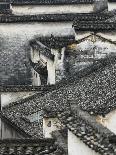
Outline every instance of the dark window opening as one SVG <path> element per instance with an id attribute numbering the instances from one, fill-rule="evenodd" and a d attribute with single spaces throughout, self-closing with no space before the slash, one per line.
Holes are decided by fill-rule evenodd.
<path id="1" fill-rule="evenodd" d="M 47 125 L 49 127 L 51 127 L 51 121 L 49 121 Z"/>
<path id="2" fill-rule="evenodd" d="M 37 77 L 37 72 L 36 74 L 36 79 Z"/>

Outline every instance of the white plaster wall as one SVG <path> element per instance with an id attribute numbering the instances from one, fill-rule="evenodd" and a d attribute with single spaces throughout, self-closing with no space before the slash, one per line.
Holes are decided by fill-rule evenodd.
<path id="1" fill-rule="evenodd" d="M 101 58 L 112 52 L 112 53 L 116 53 L 116 45 L 114 44 L 109 43 L 111 42 L 106 41 L 104 42 L 100 39 L 96 37 L 93 38 L 95 39 L 93 43 L 92 41 L 93 39 L 92 37 L 90 38 L 90 37 L 88 38 L 84 41 L 77 45 L 76 49 L 79 50 L 85 51 L 89 51 L 90 55 L 87 55 L 88 57 L 91 56 L 92 52 L 94 55 L 94 57 L 99 58 Z M 95 50 L 92 49 L 96 48 L 95 49 Z"/>
<path id="2" fill-rule="evenodd" d="M 78 138 L 70 131 L 68 129 L 68 155 L 100 155 L 91 149 L 86 145 Z"/>
<path id="3" fill-rule="evenodd" d="M 100 116 L 97 116 L 96 120 L 98 120 L 96 121 L 102 124 L 102 125 L 106 127 L 110 130 L 116 134 L 116 110 L 115 110 L 111 112 L 104 117 Z"/>
<path id="4" fill-rule="evenodd" d="M 51 138 L 52 137 L 51 134 L 52 131 L 59 130 L 61 126 L 61 125 L 60 121 L 56 118 L 43 118 L 43 134 L 45 138 Z M 48 127 L 48 124 L 50 120 L 51 122 L 51 127 Z"/>
<path id="5" fill-rule="evenodd" d="M 55 84 L 55 66 L 54 62 L 53 62 L 49 60 L 48 59 L 47 65 L 48 75 L 48 79 L 47 83 L 50 84 Z"/>
<path id="6" fill-rule="evenodd" d="M 40 59 L 41 59 L 45 62 L 47 63 L 48 76 L 47 83 L 50 84 L 55 84 L 55 66 L 54 61 L 53 61 L 41 54 L 40 55 Z"/>
<path id="7" fill-rule="evenodd" d="M 116 31 L 112 31 L 110 32 L 98 33 L 97 34 L 101 35 L 101 36 L 114 42 L 116 42 Z"/>
<path id="8" fill-rule="evenodd" d="M 75 38 L 76 40 L 80 40 L 84 38 L 89 36 L 89 34 L 90 36 L 92 32 L 87 31 L 85 32 L 86 31 L 82 31 L 80 32 L 76 32 L 75 34 Z"/>
<path id="9" fill-rule="evenodd" d="M 32 70 L 32 85 L 35 86 L 40 86 L 41 85 L 41 81 L 40 76 L 33 68 Z"/>
<path id="10" fill-rule="evenodd" d="M 54 63 L 55 67 L 55 74 L 56 80 L 55 81 L 57 82 L 61 80 L 65 75 L 64 61 L 65 53 L 66 48 L 64 46 L 60 51 L 58 50 L 52 49 L 52 53 L 55 55 L 55 59 Z M 60 54 L 60 58 L 59 56 Z"/>
<path id="11" fill-rule="evenodd" d="M 104 32 L 100 33 L 102 32 L 96 33 L 99 35 L 105 38 L 115 42 L 116 40 L 116 31 L 110 31 L 112 32 L 108 31 L 110 32 L 105 31 L 107 32 Z M 77 31 L 75 34 L 75 39 L 78 40 L 82 39 L 92 34 L 94 32 L 85 31 L 87 32 L 83 31 L 79 32 Z"/>
<path id="12" fill-rule="evenodd" d="M 28 40 L 32 39 L 35 35 L 38 35 L 43 36 L 51 34 L 56 35 L 65 35 L 72 34 L 74 33 L 72 27 L 72 22 L 66 22 L 66 23 L 64 22 L 60 23 L 62 22 L 57 22 L 51 23 L 53 22 L 41 23 L 36 22 L 34 23 L 10 23 L 12 24 L 8 23 L 4 23 L 0 24 L 0 31 L 4 37 L 9 36 L 10 38 L 8 39 L 14 39 L 12 38 L 13 36 L 17 37 L 15 39 L 18 39 L 19 34 L 20 36 L 19 40 L 20 39 L 23 38 L 23 39 L 28 41 Z"/>
<path id="13" fill-rule="evenodd" d="M 93 5 L 91 4 L 78 4 L 76 5 L 29 5 L 21 6 L 23 5 L 19 6 L 12 6 L 13 14 L 19 15 L 26 14 L 24 15 L 29 14 L 47 14 L 51 13 L 49 14 L 53 13 L 51 14 L 56 13 L 88 13 L 93 11 Z"/>
<path id="14" fill-rule="evenodd" d="M 5 106 L 12 102 L 19 101 L 21 99 L 23 99 L 29 96 L 34 94 L 34 92 L 10 92 L 6 93 L 1 93 L 1 104 L 3 108 Z"/>
<path id="15" fill-rule="evenodd" d="M 1 129 L 0 127 L 0 131 L 1 135 L 0 133 L 0 139 L 12 139 L 21 138 L 25 138 L 21 135 L 14 129 L 9 125 L 3 121 L 2 120 Z"/>
<path id="16" fill-rule="evenodd" d="M 112 10 L 116 9 L 116 2 L 110 2 L 112 3 L 108 2 L 108 11 L 112 11 Z"/>
<path id="17" fill-rule="evenodd" d="M 31 60 L 35 63 L 37 63 L 38 62 L 40 58 L 39 53 L 40 52 L 35 49 L 33 51 L 31 48 Z"/>
<path id="18" fill-rule="evenodd" d="M 37 63 L 40 59 L 44 62 L 47 63 L 48 77 L 47 83 L 50 84 L 55 84 L 55 65 L 54 61 L 51 60 L 42 54 L 40 53 L 39 55 L 39 51 L 36 50 L 32 51 L 31 49 L 31 57 L 33 62 Z M 33 71 L 33 84 L 37 86 L 40 85 L 41 85 L 39 74 L 38 75 L 38 80 L 34 74 L 34 69 Z"/>

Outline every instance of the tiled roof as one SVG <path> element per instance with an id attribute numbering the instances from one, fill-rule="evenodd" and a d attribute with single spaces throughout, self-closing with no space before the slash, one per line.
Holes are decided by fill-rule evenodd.
<path id="1" fill-rule="evenodd" d="M 34 49 L 38 50 L 38 54 L 39 53 L 52 60 L 53 62 L 54 58 L 54 55 L 52 54 L 50 49 L 39 41 L 33 40 L 31 41 L 30 42 L 30 46 Z"/>
<path id="2" fill-rule="evenodd" d="M 63 124 L 65 124 L 68 129 L 81 140 L 91 149 L 103 155 L 107 155 L 111 154 L 114 155 L 116 152 L 116 148 L 115 144 L 110 143 L 109 141 L 110 137 L 114 136 L 115 135 L 106 128 L 96 122 L 95 118 L 94 118 L 87 113 L 80 110 L 79 107 L 75 107 L 74 109 L 70 109 L 67 111 L 63 111 L 63 112 L 58 114 L 58 118 L 60 119 Z"/>
<path id="3" fill-rule="evenodd" d="M 108 0 L 108 2 L 116 2 L 115 0 Z"/>
<path id="4" fill-rule="evenodd" d="M 68 21 L 72 21 L 76 18 L 77 20 L 84 21 L 90 21 L 103 20 L 103 21 L 109 18 L 113 17 L 114 16 L 110 13 L 97 14 L 95 13 L 64 13 L 60 14 L 48 14 L 32 15 L 22 15 L 24 16 L 17 15 L 1 16 L 0 17 L 0 23 L 11 23 L 22 22 L 20 23 L 27 22 L 57 22 L 61 21 L 59 22 Z"/>
<path id="5" fill-rule="evenodd" d="M 68 135 L 67 130 L 65 127 L 64 129 L 55 131 L 52 132 L 52 136 L 55 140 L 57 145 L 59 146 L 60 150 L 62 150 L 62 152 L 66 155 L 68 154 L 68 146 L 67 148 L 68 144 L 67 145 L 68 141 Z"/>
<path id="6" fill-rule="evenodd" d="M 45 93 L 45 95 L 40 97 L 38 94 L 32 98 L 30 98 L 20 104 L 15 104 L 15 106 L 10 106 L 9 108 L 3 109 L 3 114 L 7 117 L 18 126 L 22 128 L 23 130 L 33 136 L 37 137 L 38 133 L 36 129 L 34 132 L 34 130 L 27 128 L 26 122 L 22 121 L 21 117 L 24 116 L 24 117 L 36 112 L 42 110 L 44 106 L 49 109 L 50 107 L 50 111 L 53 112 L 61 111 L 68 108 L 71 103 L 73 104 L 77 104 L 80 108 L 90 113 L 91 114 L 93 114 L 98 115 L 96 114 L 103 115 L 109 112 L 115 108 L 116 107 L 115 102 L 115 85 L 116 77 L 115 72 L 116 68 L 115 61 L 116 63 L 116 58 L 109 58 L 99 61 L 94 65 L 83 70 L 82 70 L 76 74 L 71 78 L 68 80 L 63 80 L 59 85 L 61 86 L 56 86 L 56 90 L 52 90 L 48 93 Z"/>
<path id="7" fill-rule="evenodd" d="M 38 122 L 35 122 L 31 123 L 29 119 L 27 119 L 28 114 L 29 116 L 29 110 L 34 102 L 33 100 L 37 101 L 35 100 L 39 97 L 45 96 L 44 95 L 47 93 L 54 90 L 55 88 L 55 86 L 47 86 L 47 85 L 43 87 L 40 86 L 41 90 L 33 95 L 30 96 L 15 102 L 13 102 L 6 106 L 6 109 L 12 109 L 11 112 L 11 113 L 10 117 L 7 117 L 4 112 L 4 114 L 1 115 L 5 117 L 5 119 L 6 119 L 13 124 L 13 126 L 18 128 L 22 131 L 29 136 L 34 137 L 39 137 L 39 138 L 43 137 L 42 130 L 42 122 L 36 123 Z M 38 102 L 38 108 L 40 108 L 36 110 L 41 111 L 42 111 L 42 107 L 41 107 Z M 19 111 L 18 109 L 19 107 Z M 31 101 L 33 102 L 30 102 Z"/>
<path id="8" fill-rule="evenodd" d="M 47 155 L 45 154 L 51 155 L 51 154 L 55 155 L 55 153 L 57 150 L 57 146 L 55 145 L 55 141 L 52 139 L 18 139 L 10 140 L 12 139 L 7 139 L 5 140 L 0 140 L 0 154 L 3 155 L 12 155 L 10 154 L 14 155 L 18 154 L 22 155 L 26 154 L 24 155 L 40 155 L 38 154 Z"/>
<path id="9" fill-rule="evenodd" d="M 51 36 L 41 37 L 36 38 L 36 40 L 40 41 L 42 43 L 46 46 L 50 48 L 54 48 L 54 49 L 66 47 L 68 45 L 72 45 L 70 44 L 75 43 L 75 36 L 74 35 L 62 36 L 55 36 L 51 34 Z"/>
<path id="10" fill-rule="evenodd" d="M 19 92 L 30 91 L 41 92 L 39 93 L 45 92 L 45 91 L 53 88 L 55 86 L 47 86 L 49 85 L 41 86 L 43 85 L 39 86 L 35 86 L 21 85 L 11 85 L 7 86 L 0 86 L 0 92 Z"/>
<path id="11" fill-rule="evenodd" d="M 74 29 L 77 31 L 96 31 L 94 32 L 98 31 L 96 32 L 100 31 L 99 32 L 103 31 L 107 31 L 116 30 L 116 23 L 114 22 L 107 22 L 101 21 L 97 22 L 87 21 L 89 22 L 82 21 L 84 22 L 75 21 L 73 24 Z"/>
<path id="12" fill-rule="evenodd" d="M 19 137 L 17 138 L 23 138 L 23 139 L 27 138 L 31 138 L 33 136 L 31 136 L 23 130 L 20 128 L 14 125 L 15 124 L 11 122 L 8 118 L 3 115 L 2 114 L 0 111 L 0 119 L 3 123 L 9 127 L 17 133 L 19 134 Z M 6 134 L 6 140 L 7 138 L 8 134 L 7 136 Z"/>
<path id="13" fill-rule="evenodd" d="M 15 5 L 31 5 L 29 4 L 33 5 L 31 4 L 38 5 L 61 5 L 62 4 L 63 5 L 68 4 L 72 5 L 70 4 L 91 4 L 95 2 L 95 0 L 11 0 L 11 3 Z M 108 2 L 116 2 L 115 0 L 108 0 Z"/>
<path id="14" fill-rule="evenodd" d="M 61 5 L 66 4 L 90 4 L 94 2 L 94 0 L 12 0 L 12 4 L 17 5 L 23 5 L 32 4 L 37 5 L 35 4 L 40 5 L 44 5 L 42 4 L 47 5 L 54 5 L 63 4 Z"/>
<path id="15" fill-rule="evenodd" d="M 114 136 L 114 134 L 100 124 L 96 123 L 95 118 L 87 113 L 94 114 L 103 114 L 107 113 L 115 108 L 115 89 L 116 77 L 115 73 L 116 67 L 115 62 L 116 64 L 116 58 L 109 57 L 96 63 L 96 64 L 91 67 L 87 68 L 83 71 L 80 72 L 73 77 L 66 81 L 66 79 L 64 85 L 58 89 L 48 93 L 40 97 L 37 95 L 33 98 L 28 100 L 22 104 L 18 104 L 9 108 L 3 110 L 4 115 L 21 127 L 21 125 L 24 127 L 24 125 L 20 119 L 21 114 L 25 116 L 43 109 L 57 114 L 62 123 L 78 137 L 87 145 L 92 149 L 101 154 L 105 155 L 114 154 L 116 149 L 114 144 L 109 142 L 110 137 Z M 37 137 L 37 132 L 30 130 L 31 135 Z M 80 108 L 86 111 L 78 110 Z M 26 127 L 22 129 L 25 131 Z"/>

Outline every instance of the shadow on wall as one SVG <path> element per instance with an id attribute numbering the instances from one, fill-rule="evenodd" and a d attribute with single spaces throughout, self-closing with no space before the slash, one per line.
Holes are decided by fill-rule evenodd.
<path id="1" fill-rule="evenodd" d="M 24 138 L 24 136 L 22 136 L 19 132 L 14 129 L 13 128 L 13 127 L 7 124 L 4 120 L 0 118 L 0 139 L 3 139 L 12 138 L 10 139 L 14 138 L 12 139 L 17 138 Z"/>

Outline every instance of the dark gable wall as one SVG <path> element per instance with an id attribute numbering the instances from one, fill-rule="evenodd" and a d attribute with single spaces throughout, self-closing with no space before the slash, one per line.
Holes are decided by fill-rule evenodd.
<path id="1" fill-rule="evenodd" d="M 31 83 L 31 72 L 29 62 L 28 64 L 27 53 L 28 47 L 26 41 L 25 43 L 23 36 L 22 38 L 19 34 L 15 35 L 17 34 L 9 35 L 8 33 L 8 36 L 4 36 L 4 32 L 3 35 L 1 31 L 0 32 L 0 67 L 0 85 L 25 85 L 23 84 L 30 85 Z"/>

